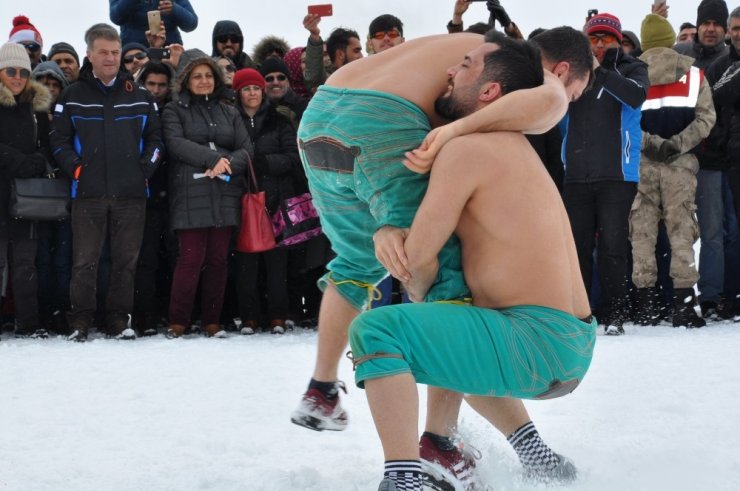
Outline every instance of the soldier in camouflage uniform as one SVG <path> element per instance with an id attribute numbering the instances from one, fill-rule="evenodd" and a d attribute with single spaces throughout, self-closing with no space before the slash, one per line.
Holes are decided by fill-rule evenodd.
<path id="1" fill-rule="evenodd" d="M 696 175 L 699 165 L 696 157 L 688 152 L 708 135 L 715 122 L 715 115 L 711 90 L 702 70 L 692 66 L 693 58 L 679 54 L 671 49 L 676 35 L 666 19 L 652 13 L 643 20 L 641 36 L 644 52 L 640 59 L 647 63 L 651 87 L 642 109 L 642 149 L 638 190 L 630 215 L 630 232 L 633 255 L 633 281 L 638 290 L 638 322 L 644 325 L 657 324 L 658 316 L 653 301 L 653 288 L 657 279 L 655 250 L 659 220 L 664 219 L 672 250 L 670 273 L 675 288 L 673 319 L 673 326 L 702 327 L 706 323 L 694 310 L 696 299 L 693 288 L 698 279 L 693 246 L 699 235 L 695 212 Z"/>

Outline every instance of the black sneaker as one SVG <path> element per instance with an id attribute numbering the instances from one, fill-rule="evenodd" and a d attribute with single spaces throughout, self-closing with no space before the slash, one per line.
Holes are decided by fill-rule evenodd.
<path id="1" fill-rule="evenodd" d="M 34 329 L 33 328 L 27 329 L 16 327 L 15 333 L 15 337 L 21 339 L 19 338 L 42 339 L 48 339 L 49 335 L 47 330 L 42 328 Z"/>
<path id="2" fill-rule="evenodd" d="M 121 340 L 132 340 L 136 339 L 136 333 L 130 326 L 130 315 L 128 319 L 120 317 L 113 318 L 109 320 L 106 330 L 107 335 L 113 338 Z"/>
<path id="3" fill-rule="evenodd" d="M 702 301 L 700 305 L 702 317 L 706 320 L 716 320 L 718 316 L 717 311 L 718 303 L 713 301 Z"/>
<path id="4" fill-rule="evenodd" d="M 68 340 L 78 342 L 86 342 L 88 335 L 88 329 L 80 327 L 78 328 L 72 328 L 72 332 L 67 338 Z"/>
<path id="5" fill-rule="evenodd" d="M 720 302 L 717 307 L 717 317 L 721 320 L 732 320 L 736 309 L 734 303 L 725 299 Z"/>

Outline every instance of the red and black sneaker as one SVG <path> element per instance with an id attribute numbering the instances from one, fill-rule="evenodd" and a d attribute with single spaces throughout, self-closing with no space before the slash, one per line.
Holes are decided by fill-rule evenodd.
<path id="1" fill-rule="evenodd" d="M 304 394 L 298 407 L 291 415 L 291 421 L 295 424 L 314 430 L 319 431 L 329 430 L 334 431 L 341 431 L 346 429 L 348 422 L 348 418 L 347 414 L 341 406 L 339 395 L 331 400 L 327 399 L 325 395 L 320 391 L 316 389 L 309 389 Z M 337 381 L 337 387 L 342 389 L 346 394 L 346 388 L 343 382 Z"/>
<path id="2" fill-rule="evenodd" d="M 481 484 L 476 469 L 476 456 L 471 452 L 464 451 L 456 446 L 451 450 L 445 451 L 439 449 L 429 437 L 423 435 L 419 441 L 420 456 L 424 475 L 423 479 L 425 488 L 435 491 L 475 491 L 485 489 Z"/>

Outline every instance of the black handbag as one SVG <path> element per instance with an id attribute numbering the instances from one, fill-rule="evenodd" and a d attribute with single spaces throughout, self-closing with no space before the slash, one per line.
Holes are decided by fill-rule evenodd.
<path id="1" fill-rule="evenodd" d="M 36 220 L 58 220 L 68 218 L 70 214 L 70 183 L 65 179 L 55 179 L 52 171 L 47 162 L 47 177 L 31 178 L 15 178 L 11 181 L 10 204 L 9 210 L 10 216 L 17 219 Z"/>

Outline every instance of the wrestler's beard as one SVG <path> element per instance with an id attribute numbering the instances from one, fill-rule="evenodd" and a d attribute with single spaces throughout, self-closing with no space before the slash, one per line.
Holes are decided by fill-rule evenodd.
<path id="1" fill-rule="evenodd" d="M 461 88 L 455 89 L 454 86 L 452 92 L 448 95 L 437 98 L 435 102 L 435 111 L 441 116 L 450 120 L 454 120 L 462 118 L 475 111 L 475 107 L 474 100 L 471 94 L 477 95 L 477 88 L 472 87 L 467 89 Z"/>

